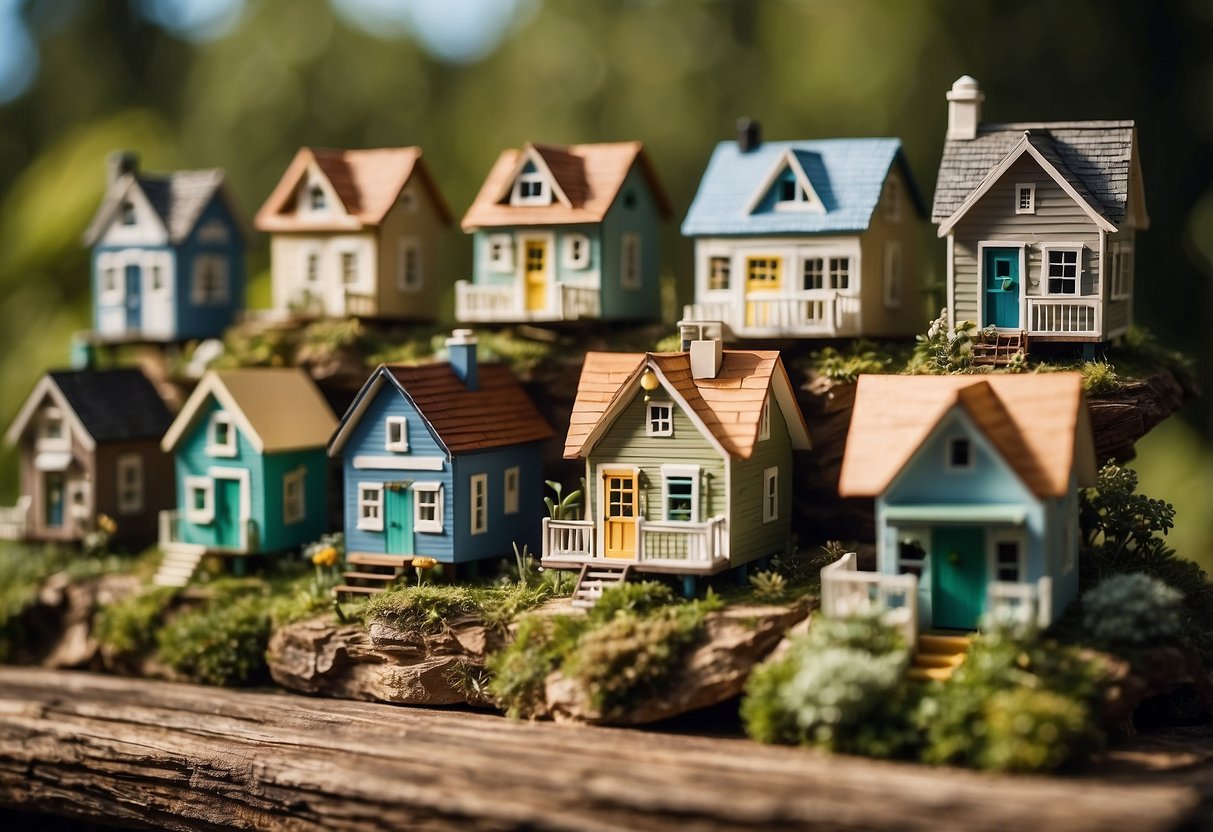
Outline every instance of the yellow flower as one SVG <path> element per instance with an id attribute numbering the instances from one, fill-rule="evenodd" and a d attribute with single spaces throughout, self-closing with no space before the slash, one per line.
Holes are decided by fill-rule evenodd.
<path id="1" fill-rule="evenodd" d="M 98 528 L 107 534 L 111 535 L 115 533 L 117 529 L 117 524 L 112 518 L 105 514 L 99 514 L 96 521 Z"/>
<path id="2" fill-rule="evenodd" d="M 312 562 L 318 566 L 331 567 L 337 562 L 338 556 L 337 550 L 333 546 L 328 546 L 316 552 L 312 557 Z"/>
<path id="3" fill-rule="evenodd" d="M 412 559 L 412 564 L 415 569 L 426 570 L 432 568 L 438 564 L 437 560 L 432 557 L 419 556 Z"/>

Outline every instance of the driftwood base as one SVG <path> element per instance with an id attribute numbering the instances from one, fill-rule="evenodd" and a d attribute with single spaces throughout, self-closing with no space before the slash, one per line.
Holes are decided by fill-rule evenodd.
<path id="1" fill-rule="evenodd" d="M 801 749 L 761 747 L 750 742 L 564 725 L 520 723 L 485 715 L 225 690 L 54 671 L 0 668 L 0 804 L 8 807 L 110 822 L 124 826 L 178 829 L 439 829 L 714 830 L 823 828 L 1125 830 L 1144 832 L 1197 825 L 1201 794 L 1191 774 L 1174 785 L 1125 776 L 1103 782 L 1087 778 L 1007 778 L 846 758 L 829 758 Z"/>

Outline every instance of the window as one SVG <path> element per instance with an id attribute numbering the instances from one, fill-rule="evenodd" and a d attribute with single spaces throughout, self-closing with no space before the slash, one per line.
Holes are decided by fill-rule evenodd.
<path id="1" fill-rule="evenodd" d="M 671 403 L 667 402 L 662 403 L 652 402 L 647 405 L 646 430 L 646 436 L 662 436 L 666 437 L 673 436 L 673 427 L 672 416 L 673 408 Z"/>
<path id="2" fill-rule="evenodd" d="M 503 487 L 504 501 L 504 513 L 508 515 L 518 513 L 519 509 L 520 474 L 520 466 L 514 466 L 505 470 Z"/>
<path id="3" fill-rule="evenodd" d="M 1016 214 L 1035 214 L 1035 183 L 1026 183 L 1024 184 L 1017 184 L 1015 189 L 1016 197 L 1016 206 L 1015 210 Z"/>
<path id="4" fill-rule="evenodd" d="M 64 419 L 62 413 L 58 407 L 47 407 L 42 411 L 36 444 L 39 449 L 55 447 L 67 448 L 68 443 L 64 425 Z"/>
<path id="5" fill-rule="evenodd" d="M 1130 297 L 1132 292 L 1133 251 L 1131 243 L 1127 242 L 1112 243 L 1112 255 L 1109 269 L 1110 273 L 1111 297 L 1115 300 L 1120 300 Z"/>
<path id="6" fill-rule="evenodd" d="M 116 459 L 116 472 L 118 504 L 118 513 L 127 514 L 136 513 L 142 511 L 144 507 L 144 473 L 142 456 L 136 454 L 125 454 Z"/>
<path id="7" fill-rule="evenodd" d="M 830 288 L 837 290 L 846 290 L 850 288 L 849 274 L 850 272 L 850 257 L 841 257 L 839 258 L 830 258 L 829 263 L 829 270 Z"/>
<path id="8" fill-rule="evenodd" d="M 967 470 L 974 468 L 974 462 L 971 441 L 966 438 L 954 438 L 948 442 L 947 468 L 954 470 Z"/>
<path id="9" fill-rule="evenodd" d="M 637 205 L 637 198 L 635 192 L 629 189 L 624 192 L 623 199 L 623 205 L 626 210 L 634 210 Z"/>
<path id="10" fill-rule="evenodd" d="M 206 452 L 212 456 L 233 457 L 237 455 L 236 431 L 233 425 L 230 414 L 222 411 L 217 411 L 211 415 L 208 431 L 208 441 Z"/>
<path id="11" fill-rule="evenodd" d="M 306 257 L 305 277 L 309 284 L 315 284 L 319 279 L 319 255 L 315 252 L 309 252 Z"/>
<path id="12" fill-rule="evenodd" d="M 122 210 L 121 222 L 123 226 L 133 226 L 137 224 L 137 213 L 133 202 L 128 200 L 123 202 L 121 212 Z"/>
<path id="13" fill-rule="evenodd" d="M 773 289 L 779 286 L 782 260 L 778 258 L 747 258 L 747 281 L 749 288 L 762 289 Z"/>
<path id="14" fill-rule="evenodd" d="M 402 416 L 390 416 L 385 419 L 385 450 L 395 452 L 407 452 L 409 448 L 407 433 L 407 418 Z"/>
<path id="15" fill-rule="evenodd" d="M 403 239 L 398 241 L 397 285 L 400 291 L 418 291 L 422 286 L 422 280 L 420 256 L 420 243 L 415 239 Z"/>
<path id="16" fill-rule="evenodd" d="M 208 243 L 226 243 L 229 239 L 229 231 L 227 226 L 221 221 L 216 219 L 208 222 L 199 228 L 198 235 L 199 242 Z"/>
<path id="17" fill-rule="evenodd" d="M 900 243 L 894 241 L 886 242 L 885 251 L 884 274 L 884 303 L 886 307 L 897 307 L 901 305 L 902 284 Z"/>
<path id="18" fill-rule="evenodd" d="M 551 203 L 551 196 L 546 179 L 533 162 L 528 161 L 516 180 L 511 197 L 511 204 L 520 205 L 546 205 Z"/>
<path id="19" fill-rule="evenodd" d="M 925 562 L 926 554 L 925 548 L 919 540 L 911 538 L 904 538 L 898 542 L 898 568 L 900 574 L 911 574 L 921 578 Z"/>
<path id="20" fill-rule="evenodd" d="M 442 486 L 438 483 L 414 483 L 413 487 L 414 501 L 414 528 L 415 532 L 436 533 L 443 533 L 443 517 Z"/>
<path id="21" fill-rule="evenodd" d="M 185 477 L 186 498 L 185 503 L 185 512 L 186 520 L 191 523 L 205 525 L 211 523 L 214 517 L 214 481 L 206 477 Z"/>
<path id="22" fill-rule="evenodd" d="M 1047 294 L 1057 294 L 1076 295 L 1078 290 L 1079 264 L 1079 249 L 1075 248 L 1065 249 L 1045 249 L 1047 288 Z"/>
<path id="23" fill-rule="evenodd" d="M 566 268 L 577 269 L 587 268 L 590 264 L 590 242 L 586 235 L 578 233 L 564 235 L 563 242 L 563 264 Z"/>
<path id="24" fill-rule="evenodd" d="M 513 253 L 512 238 L 506 234 L 492 234 L 487 239 L 489 268 L 494 271 L 503 271 L 507 272 L 513 270 Z"/>
<path id="25" fill-rule="evenodd" d="M 803 262 L 803 289 L 807 291 L 814 290 L 821 290 L 824 286 L 824 259 L 819 257 L 817 258 L 806 258 Z"/>
<path id="26" fill-rule="evenodd" d="M 121 273 L 116 267 L 109 265 L 103 268 L 101 272 L 101 303 L 109 305 L 122 302 L 124 290 Z"/>
<path id="27" fill-rule="evenodd" d="M 708 290 L 713 291 L 729 290 L 730 285 L 730 278 L 731 262 L 729 257 L 721 256 L 709 257 L 708 268 Z"/>
<path id="28" fill-rule="evenodd" d="M 158 264 L 153 264 L 150 268 L 150 283 L 152 291 L 160 291 L 164 288 L 163 271 L 162 267 Z"/>
<path id="29" fill-rule="evenodd" d="M 700 467 L 695 465 L 662 465 L 662 505 L 660 519 L 673 522 L 699 522 Z"/>
<path id="30" fill-rule="evenodd" d="M 995 542 L 995 570 L 998 581 L 1015 583 L 1021 581 L 1020 554 L 1020 547 L 1018 541 L 1001 540 Z"/>
<path id="31" fill-rule="evenodd" d="M 191 295 L 193 303 L 201 305 L 224 304 L 229 298 L 227 259 L 217 254 L 201 254 L 194 259 L 193 280 Z"/>
<path id="32" fill-rule="evenodd" d="M 383 514 L 383 495 L 384 489 L 382 483 L 357 483 L 358 503 L 357 528 L 361 530 L 374 531 L 383 531 L 384 527 Z"/>
<path id="33" fill-rule="evenodd" d="M 770 439 L 770 401 L 769 397 L 764 401 L 761 412 L 758 438 L 760 441 Z"/>
<path id="34" fill-rule="evenodd" d="M 634 290 L 641 288 L 642 282 L 641 259 L 641 242 L 639 234 L 632 232 L 627 232 L 621 235 L 621 274 L 620 281 L 622 288 Z"/>
<path id="35" fill-rule="evenodd" d="M 283 522 L 288 525 L 302 521 L 306 518 L 305 487 L 306 468 L 301 467 L 283 476 Z"/>
<path id="36" fill-rule="evenodd" d="M 488 510 L 487 503 L 488 497 L 487 474 L 477 474 L 470 477 L 470 532 L 474 535 L 486 532 L 488 528 Z"/>
<path id="37" fill-rule="evenodd" d="M 313 183 L 310 187 L 308 193 L 308 204 L 311 211 L 319 212 L 327 209 L 327 196 L 323 188 L 318 184 Z"/>
<path id="38" fill-rule="evenodd" d="M 400 196 L 399 202 L 404 209 L 414 213 L 417 209 L 417 200 L 412 188 L 410 187 L 403 190 Z"/>
<path id="39" fill-rule="evenodd" d="M 883 196 L 884 214 L 886 221 L 893 223 L 899 222 L 900 218 L 900 182 L 891 174 L 885 183 Z"/>
<path id="40" fill-rule="evenodd" d="M 341 264 L 342 280 L 345 285 L 350 285 L 356 283 L 358 278 L 357 259 L 356 252 L 341 252 Z"/>
<path id="41" fill-rule="evenodd" d="M 762 503 L 762 523 L 769 523 L 778 519 L 778 504 L 779 500 L 778 489 L 778 479 L 779 469 L 775 467 L 764 469 L 763 476 Z"/>
<path id="42" fill-rule="evenodd" d="M 804 191 L 793 175 L 781 180 L 779 184 L 779 202 L 793 202 L 802 201 L 806 198 Z"/>

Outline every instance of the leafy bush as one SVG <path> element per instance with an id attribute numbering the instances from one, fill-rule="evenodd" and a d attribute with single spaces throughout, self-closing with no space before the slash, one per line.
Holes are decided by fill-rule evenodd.
<path id="1" fill-rule="evenodd" d="M 774 602 L 782 600 L 787 596 L 788 590 L 787 581 L 781 573 L 768 570 L 755 573 L 748 578 L 753 591 L 754 598 L 761 601 Z"/>
<path id="2" fill-rule="evenodd" d="M 891 356 L 879 352 L 874 344 L 861 340 L 854 343 L 847 352 L 842 352 L 832 347 L 827 347 L 810 355 L 810 366 L 813 372 L 835 381 L 847 383 L 856 381 L 861 374 L 888 372 L 893 360 Z"/>
<path id="3" fill-rule="evenodd" d="M 488 657 L 486 667 L 491 674 L 490 692 L 495 700 L 511 718 L 531 717 L 542 712 L 544 705 L 544 681 L 550 673 L 558 668 L 566 655 L 573 650 L 581 634 L 588 626 L 587 618 L 567 616 L 529 616 L 521 620 L 512 642 L 504 649 Z"/>
<path id="4" fill-rule="evenodd" d="M 926 334 L 916 336 L 916 343 L 907 369 L 914 374 L 940 374 L 965 372 L 970 369 L 972 362 L 972 348 L 981 331 L 975 323 L 970 321 L 959 321 L 954 328 L 949 325 L 948 309 L 944 308 L 937 319 L 931 322 Z"/>
<path id="5" fill-rule="evenodd" d="M 231 597 L 227 604 L 217 598 L 201 610 L 183 613 L 172 620 L 156 634 L 157 654 L 161 661 L 182 675 L 205 684 L 232 686 L 259 683 L 267 677 L 265 653 L 270 633 L 270 617 L 265 596 L 257 594 Z"/>
<path id="6" fill-rule="evenodd" d="M 656 581 L 642 581 L 638 582 L 625 582 L 606 588 L 596 604 L 589 611 L 589 618 L 596 623 L 604 623 L 614 618 L 617 613 L 625 612 L 637 615 L 644 615 L 655 610 L 678 602 L 671 588 L 666 584 Z"/>
<path id="7" fill-rule="evenodd" d="M 987 700 L 984 709 L 985 733 L 979 760 L 980 768 L 999 771 L 1028 772 L 1056 770 L 1077 757 L 1092 737 L 1087 708 L 1081 703 L 1054 692 L 1021 687 L 995 693 Z"/>
<path id="8" fill-rule="evenodd" d="M 1162 642 L 1174 641 L 1183 633 L 1180 612 L 1184 594 L 1155 578 L 1139 572 L 1108 577 L 1083 595 L 1083 625 L 1095 642 L 1116 652 L 1123 652 L 1125 648 L 1143 647 Z"/>
<path id="9" fill-rule="evenodd" d="M 93 623 L 92 633 L 99 643 L 117 654 L 136 656 L 148 654 L 155 647 L 155 632 L 165 611 L 178 592 L 172 588 L 153 588 L 104 606 L 98 611 Z"/>
<path id="10" fill-rule="evenodd" d="M 1096 395 L 1113 393 L 1119 391 L 1122 386 L 1122 381 L 1113 366 L 1105 362 L 1092 362 L 1088 361 L 1082 363 L 1080 369 L 1083 379 L 1083 388 L 1087 393 Z"/>

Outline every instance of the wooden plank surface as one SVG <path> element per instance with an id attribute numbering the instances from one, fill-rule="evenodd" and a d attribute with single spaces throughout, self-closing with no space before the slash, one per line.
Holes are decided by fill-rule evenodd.
<path id="1" fill-rule="evenodd" d="M 119 825 L 179 829 L 571 829 L 580 830 L 901 829 L 1164 830 L 1190 824 L 1201 800 L 1197 786 L 1069 778 L 1011 778 L 822 755 L 799 749 L 764 747 L 742 740 L 511 721 L 496 716 L 227 690 L 34 669 L 0 668 L 0 804 L 25 810 L 108 820 Z"/>

